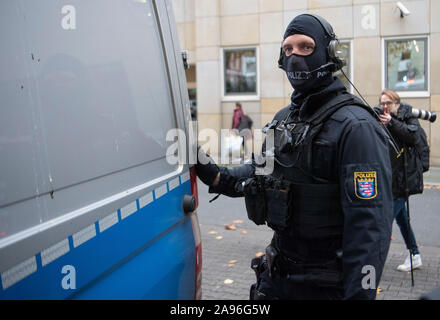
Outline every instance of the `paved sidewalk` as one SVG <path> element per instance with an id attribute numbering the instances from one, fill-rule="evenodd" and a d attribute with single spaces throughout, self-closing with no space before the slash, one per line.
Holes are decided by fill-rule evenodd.
<path id="1" fill-rule="evenodd" d="M 231 207 L 243 221 L 239 223 L 234 223 L 236 230 L 226 230 L 225 225 L 234 221 L 227 222 L 223 216 L 213 219 L 209 219 L 201 212 L 198 217 L 201 224 L 202 242 L 203 279 L 202 283 L 203 299 L 214 300 L 249 300 L 249 286 L 255 282 L 255 275 L 250 266 L 251 259 L 258 253 L 263 253 L 271 238 L 273 233 L 267 226 L 257 226 L 244 217 L 245 213 L 238 215 L 239 207 Z M 392 241 L 380 285 L 380 289 L 376 300 L 414 300 L 440 285 L 440 243 L 438 247 L 430 246 L 419 246 L 423 264 L 422 268 L 414 270 L 415 287 L 411 286 L 411 272 L 400 272 L 396 270 L 397 266 L 403 263 L 408 253 L 397 232 L 394 236 L 398 239 Z M 440 168 L 431 168 L 424 176 L 424 185 L 440 186 Z M 221 203 L 223 208 L 225 204 L 219 198 L 214 205 L 203 209 L 212 210 Z M 199 192 L 207 192 L 201 185 Z"/>
<path id="2" fill-rule="evenodd" d="M 440 184 L 440 167 L 431 167 L 430 170 L 424 173 L 424 184 L 427 185 L 435 185 L 439 186 Z"/>
<path id="3" fill-rule="evenodd" d="M 236 230 L 226 230 L 223 226 L 215 225 L 201 225 L 203 257 L 203 279 L 202 283 L 203 299 L 214 300 L 249 300 L 249 286 L 255 282 L 255 275 L 250 266 L 251 259 L 259 252 L 263 252 L 273 233 L 266 227 L 250 230 L 242 226 L 247 224 L 243 222 Z M 380 286 L 380 291 L 377 296 L 377 300 L 414 300 L 440 285 L 440 248 L 428 247 L 420 247 L 423 263 L 422 268 L 414 270 L 415 287 L 411 287 L 411 276 L 409 272 L 399 272 L 395 268 L 404 261 L 408 252 L 402 243 L 397 243 L 393 241 L 391 245 Z M 241 234 L 242 230 L 246 230 L 247 234 Z"/>
<path id="4" fill-rule="evenodd" d="M 440 285 L 440 248 L 432 247 L 426 247 L 420 246 L 419 249 L 421 254 L 423 266 L 419 269 L 414 270 L 414 287 L 411 286 L 411 272 L 401 272 L 396 270 L 397 266 L 403 263 L 409 252 L 402 243 L 396 243 L 393 241 L 391 245 L 381 282 L 379 286 L 382 291 L 378 293 L 376 300 L 409 300 L 419 299 L 421 295 L 427 293 L 436 287 Z"/>

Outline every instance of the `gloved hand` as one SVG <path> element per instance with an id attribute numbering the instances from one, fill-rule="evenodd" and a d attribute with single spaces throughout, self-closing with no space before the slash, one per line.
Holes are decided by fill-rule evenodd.
<path id="1" fill-rule="evenodd" d="M 197 160 L 196 169 L 197 175 L 204 184 L 211 186 L 214 181 L 219 173 L 219 169 L 211 157 L 205 153 L 203 149 L 198 145 L 197 150 Z"/>

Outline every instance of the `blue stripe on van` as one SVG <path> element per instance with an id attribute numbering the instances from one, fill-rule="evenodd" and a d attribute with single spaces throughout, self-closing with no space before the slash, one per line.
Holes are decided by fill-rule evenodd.
<path id="1" fill-rule="evenodd" d="M 68 237 L 70 250 L 43 267 L 41 253 L 36 255 L 37 270 L 6 289 L 0 286 L 0 299 L 147 299 L 190 299 L 194 298 L 195 274 L 195 250 L 192 226 L 189 217 L 183 214 L 181 202 L 184 194 L 190 194 L 190 182 L 186 181 L 173 189 L 160 197 L 139 210 L 140 201 L 136 200 L 137 211 L 122 220 L 118 209 L 118 222 L 101 232 L 97 221 L 94 225 L 97 234 L 78 246 L 74 248 L 72 235 Z M 76 289 L 62 289 L 73 285 L 73 275 L 76 281 Z M 88 239 L 92 234 L 85 233 L 84 239 Z M 64 266 L 67 269 L 62 273 Z"/>

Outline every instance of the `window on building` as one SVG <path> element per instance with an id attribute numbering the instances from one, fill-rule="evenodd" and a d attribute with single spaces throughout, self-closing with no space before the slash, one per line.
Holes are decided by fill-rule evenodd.
<path id="1" fill-rule="evenodd" d="M 230 97 L 236 98 L 237 96 L 244 97 L 254 97 L 258 96 L 257 57 L 257 50 L 254 46 L 253 48 L 239 48 L 223 49 L 223 89 L 224 87 L 223 95 L 225 98 Z"/>
<path id="2" fill-rule="evenodd" d="M 420 37 L 418 38 L 394 39 L 386 39 L 384 47 L 385 51 L 385 77 L 384 81 L 385 87 L 398 92 L 428 92 L 428 44 L 427 37 Z"/>
<path id="3" fill-rule="evenodd" d="M 342 69 L 348 78 L 352 81 L 352 64 L 351 45 L 351 41 L 347 40 L 342 40 L 338 49 L 338 56 L 343 60 L 347 63 L 346 64 Z M 349 92 L 353 91 L 352 90 L 352 87 L 345 76 L 344 76 L 340 70 L 333 74 L 340 79 L 343 83 Z"/>

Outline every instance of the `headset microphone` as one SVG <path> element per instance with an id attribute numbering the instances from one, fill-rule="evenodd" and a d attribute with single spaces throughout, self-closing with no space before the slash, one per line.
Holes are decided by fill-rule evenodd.
<path id="1" fill-rule="evenodd" d="M 327 52 L 330 59 L 334 64 L 334 66 L 330 72 L 335 72 L 343 68 L 346 64 L 345 60 L 341 59 L 338 55 L 339 50 L 338 49 L 340 45 L 339 41 L 336 36 L 331 25 L 325 20 L 321 17 L 317 15 L 312 14 L 308 14 L 316 19 L 321 25 L 325 31 L 328 37 L 331 39 L 327 47 Z"/>
<path id="2" fill-rule="evenodd" d="M 335 34 L 330 24 L 325 20 L 319 16 L 312 14 L 305 14 L 311 16 L 317 20 L 321 25 L 326 33 L 327 37 L 331 39 L 327 47 L 327 52 L 330 62 L 321 67 L 332 67 L 328 69 L 331 72 L 335 72 L 341 69 L 346 65 L 346 61 L 338 57 L 340 43 Z M 284 55 L 282 47 L 280 49 L 280 53 L 278 61 L 278 67 L 284 71 L 283 61 L 284 63 Z"/>

